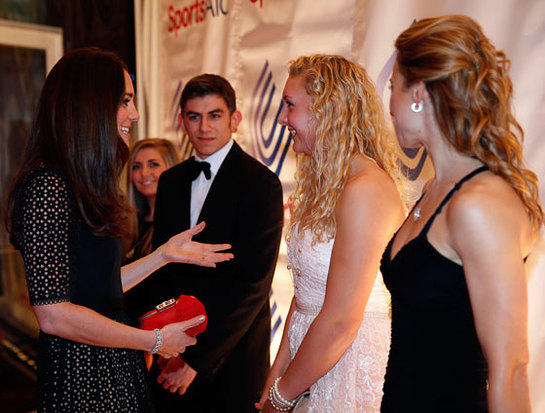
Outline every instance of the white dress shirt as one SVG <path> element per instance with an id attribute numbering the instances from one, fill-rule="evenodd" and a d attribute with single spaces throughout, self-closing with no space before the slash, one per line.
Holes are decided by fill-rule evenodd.
<path id="1" fill-rule="evenodd" d="M 210 179 L 206 179 L 205 175 L 201 172 L 197 178 L 192 182 L 191 193 L 190 216 L 190 227 L 194 226 L 198 223 L 197 221 L 208 193 L 217 173 L 233 144 L 233 138 L 226 145 L 216 152 L 205 159 L 202 159 L 195 154 L 195 159 L 200 162 L 203 161 L 210 163 L 210 167 L 211 175 Z"/>

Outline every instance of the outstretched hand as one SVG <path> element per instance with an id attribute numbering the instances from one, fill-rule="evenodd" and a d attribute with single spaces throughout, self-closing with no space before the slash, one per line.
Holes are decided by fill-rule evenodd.
<path id="1" fill-rule="evenodd" d="M 192 240 L 193 236 L 201 232 L 206 227 L 204 221 L 195 226 L 170 238 L 161 248 L 163 249 L 163 255 L 168 262 L 188 263 L 208 267 L 215 267 L 216 263 L 229 260 L 234 257 L 232 253 L 220 252 L 231 248 L 231 244 L 210 244 L 197 242 Z"/>

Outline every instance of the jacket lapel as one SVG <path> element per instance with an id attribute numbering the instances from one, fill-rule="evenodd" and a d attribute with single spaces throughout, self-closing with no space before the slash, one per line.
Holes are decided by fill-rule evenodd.
<path id="1" fill-rule="evenodd" d="M 180 223 L 182 228 L 187 229 L 190 227 L 190 213 L 191 191 L 192 182 L 190 170 L 188 161 L 183 166 L 179 180 L 179 190 L 173 191 L 180 195 L 177 201 L 173 203 L 173 216 L 177 217 L 176 220 Z"/>
<path id="2" fill-rule="evenodd" d="M 239 156 L 241 149 L 235 141 L 234 144 L 221 165 L 208 193 L 200 213 L 198 221 L 206 220 L 206 217 L 217 213 L 218 209 L 218 202 L 228 197 L 230 189 L 229 182 L 233 171 L 233 167 L 236 166 L 236 160 Z"/>

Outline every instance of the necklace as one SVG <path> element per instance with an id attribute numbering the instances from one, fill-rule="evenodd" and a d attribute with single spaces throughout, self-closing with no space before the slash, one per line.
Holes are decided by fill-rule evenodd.
<path id="1" fill-rule="evenodd" d="M 412 214 L 414 223 L 420 219 L 422 211 L 422 204 L 429 196 L 429 188 L 427 188 L 418 203 L 418 205 L 414 210 L 413 214 Z"/>

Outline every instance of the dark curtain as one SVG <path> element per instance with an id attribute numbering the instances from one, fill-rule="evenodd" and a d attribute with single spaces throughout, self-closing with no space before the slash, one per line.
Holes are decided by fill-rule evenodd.
<path id="1" fill-rule="evenodd" d="M 46 9 L 45 24 L 63 27 L 65 51 L 84 46 L 95 46 L 114 51 L 127 63 L 131 73 L 135 73 L 134 13 L 133 0 L 46 0 Z"/>

